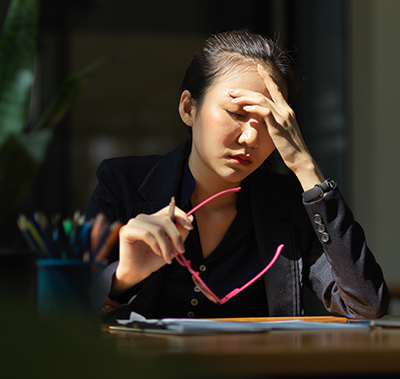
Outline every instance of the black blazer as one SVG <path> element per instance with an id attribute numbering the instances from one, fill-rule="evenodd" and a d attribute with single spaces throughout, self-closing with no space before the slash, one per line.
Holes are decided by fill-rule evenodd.
<path id="1" fill-rule="evenodd" d="M 261 167 L 248 177 L 251 212 L 262 263 L 266 266 L 272 258 L 278 245 L 282 243 L 286 245 L 277 261 L 263 277 L 267 296 L 267 303 L 270 316 L 301 316 L 303 312 L 303 284 L 307 285 L 323 303 L 328 311 L 342 314 L 350 318 L 374 318 L 382 316 L 385 312 L 389 301 L 389 294 L 380 268 L 367 246 L 362 228 L 354 219 L 337 186 L 322 199 L 308 204 L 302 202 L 301 187 L 294 175 L 282 175 Z M 102 162 L 98 170 L 99 183 L 91 198 L 86 211 L 87 217 L 92 217 L 99 212 L 105 213 L 110 220 L 126 221 L 140 213 L 154 213 L 169 203 L 171 197 L 180 193 L 183 168 L 190 151 L 190 140 L 165 156 L 129 157 L 110 159 Z M 138 294 L 130 308 L 147 317 L 155 317 L 164 270 L 160 269 L 133 289 L 126 297 Z M 108 292 L 118 261 L 118 249 L 110 257 L 110 264 L 103 274 L 103 283 Z"/>

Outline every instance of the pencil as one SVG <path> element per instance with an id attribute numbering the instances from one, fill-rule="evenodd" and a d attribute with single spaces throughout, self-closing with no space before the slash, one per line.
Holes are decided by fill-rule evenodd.
<path id="1" fill-rule="evenodd" d="M 46 247 L 44 243 L 42 238 L 32 222 L 31 220 L 26 219 L 26 225 L 29 232 L 32 237 L 38 246 L 42 253 L 46 254 Z"/>
<path id="2" fill-rule="evenodd" d="M 35 229 L 36 229 L 42 240 L 45 248 L 46 254 L 50 257 L 54 257 L 53 251 L 54 249 L 52 245 L 51 238 L 49 234 L 49 227 L 47 218 L 43 213 L 39 212 L 35 212 L 31 218 L 30 216 L 30 220 Z"/>
<path id="3" fill-rule="evenodd" d="M 95 251 L 96 252 L 101 236 L 101 232 L 105 223 L 106 219 L 105 215 L 101 213 L 97 214 L 94 220 L 91 232 L 90 239 L 90 250 L 93 255 Z"/>
<path id="4" fill-rule="evenodd" d="M 169 217 L 173 222 L 174 220 L 175 207 L 176 203 L 175 198 L 176 197 L 172 196 L 169 204 Z"/>
<path id="5" fill-rule="evenodd" d="M 32 251 L 36 251 L 40 248 L 31 234 L 28 229 L 26 216 L 22 215 L 21 214 L 17 220 L 17 222 L 18 226 L 22 233 L 29 247 Z"/>
<path id="6" fill-rule="evenodd" d="M 110 231 L 104 242 L 94 257 L 95 261 L 99 261 L 104 259 L 107 257 L 111 250 L 114 244 L 117 240 L 119 235 L 119 231 L 122 226 L 122 222 L 116 221 L 110 226 Z"/>

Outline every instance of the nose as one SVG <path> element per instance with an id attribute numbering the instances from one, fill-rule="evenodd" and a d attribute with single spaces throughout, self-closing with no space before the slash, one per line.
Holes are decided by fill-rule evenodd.
<path id="1" fill-rule="evenodd" d="M 243 144 L 247 146 L 252 148 L 256 148 L 258 145 L 259 137 L 259 133 L 257 127 L 258 123 L 253 119 L 245 123 L 242 128 L 241 132 L 239 136 L 238 141 L 239 144 Z"/>

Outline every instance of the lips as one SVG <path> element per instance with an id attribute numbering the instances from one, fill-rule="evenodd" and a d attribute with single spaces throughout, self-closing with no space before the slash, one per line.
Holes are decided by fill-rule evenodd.
<path id="1" fill-rule="evenodd" d="M 244 154 L 239 154 L 235 155 L 232 155 L 231 157 L 235 162 L 244 166 L 247 166 L 251 164 L 252 162 L 251 156 Z"/>

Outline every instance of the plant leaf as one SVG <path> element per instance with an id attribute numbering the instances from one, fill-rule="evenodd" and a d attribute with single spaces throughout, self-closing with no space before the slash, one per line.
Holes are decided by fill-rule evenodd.
<path id="1" fill-rule="evenodd" d="M 31 189 L 37 178 L 44 156 L 43 152 L 47 151 L 43 147 L 48 145 L 50 139 L 53 134 L 48 130 L 26 134 L 9 134 L 4 142 L 0 147 L 0 210 L 0 225 L 2 225 L 13 212 L 16 211 Z"/>
<path id="2" fill-rule="evenodd" d="M 28 130 L 37 129 L 50 128 L 56 125 L 64 116 L 72 106 L 75 101 L 82 91 L 88 80 L 105 60 L 105 58 L 98 58 L 77 72 L 69 75 L 63 80 L 60 88 L 49 106 L 45 111 L 37 123 L 31 128 Z"/>
<path id="3" fill-rule="evenodd" d="M 40 0 L 12 0 L 8 10 L 0 43 L 0 146 L 6 141 L 11 133 L 17 133 L 24 130 L 29 111 L 32 84 L 34 77 L 34 65 L 36 49 L 37 29 L 39 8 Z"/>

